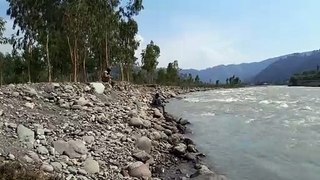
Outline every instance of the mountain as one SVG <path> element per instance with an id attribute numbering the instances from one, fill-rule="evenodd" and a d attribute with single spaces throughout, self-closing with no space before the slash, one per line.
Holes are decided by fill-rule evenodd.
<path id="1" fill-rule="evenodd" d="M 297 53 L 281 57 L 279 60 L 271 64 L 266 68 L 259 73 L 253 78 L 253 82 L 256 83 L 282 84 L 287 82 L 293 74 L 300 73 L 304 71 L 316 70 L 318 64 L 319 66 L 320 64 L 320 50 L 316 50 L 314 51 L 303 53 Z"/>
<path id="2" fill-rule="evenodd" d="M 273 63 L 280 59 L 280 57 L 276 57 L 278 58 L 273 58 L 269 59 L 259 62 L 247 63 L 226 65 L 221 65 L 210 68 L 204 69 L 205 70 L 185 69 L 180 71 L 181 74 L 187 74 L 191 73 L 194 78 L 198 74 L 202 82 L 209 82 L 211 81 L 213 84 L 218 79 L 221 83 L 225 83 L 226 79 L 234 75 L 239 77 L 242 81 L 246 81 L 247 82 L 249 81 L 259 73 Z"/>

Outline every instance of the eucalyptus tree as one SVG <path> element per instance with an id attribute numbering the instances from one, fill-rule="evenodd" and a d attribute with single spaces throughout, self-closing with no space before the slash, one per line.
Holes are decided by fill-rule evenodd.
<path id="1" fill-rule="evenodd" d="M 152 41 L 147 45 L 146 49 L 143 50 L 141 54 L 142 69 L 146 70 L 148 74 L 149 80 L 149 82 L 153 83 L 153 81 L 154 71 L 155 71 L 158 64 L 158 62 L 157 60 L 160 56 L 160 50 L 159 46 L 158 46 Z"/>

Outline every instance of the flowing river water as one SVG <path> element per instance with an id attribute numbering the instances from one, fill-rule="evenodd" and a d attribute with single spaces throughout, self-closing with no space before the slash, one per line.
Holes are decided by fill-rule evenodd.
<path id="1" fill-rule="evenodd" d="M 192 123 L 191 128 L 193 132 L 192 137 L 201 151 L 207 155 L 207 162 L 211 165 L 221 174 L 225 174 L 231 180 L 291 180 L 295 179 L 314 180 L 320 180 L 320 88 L 268 86 L 269 87 L 259 87 L 236 89 L 226 89 L 194 93 L 187 95 L 183 100 L 172 100 L 166 107 L 168 112 L 180 117 L 187 119 Z"/>

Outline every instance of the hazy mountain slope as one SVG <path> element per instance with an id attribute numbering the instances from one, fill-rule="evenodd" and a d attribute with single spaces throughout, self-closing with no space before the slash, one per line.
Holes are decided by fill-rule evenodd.
<path id="1" fill-rule="evenodd" d="M 314 70 L 315 70 L 318 64 L 320 65 L 320 51 L 311 51 L 313 52 L 303 53 L 297 53 L 290 55 L 286 56 L 275 62 L 270 65 L 258 74 L 253 80 L 254 83 L 260 83 L 264 82 L 277 84 L 278 83 L 283 83 L 287 81 L 293 74 L 298 73 L 303 71 Z"/>
<path id="2" fill-rule="evenodd" d="M 221 65 L 210 68 L 209 68 L 202 70 L 189 69 L 181 70 L 181 72 L 179 73 L 186 74 L 191 73 L 194 77 L 199 74 L 200 79 L 205 82 L 214 82 L 218 80 L 223 83 L 227 80 L 225 79 L 228 78 L 234 75 L 239 77 L 244 81 L 248 81 L 250 80 L 267 67 L 271 64 L 278 60 L 280 58 L 270 58 L 272 59 L 268 59 L 261 62 L 248 63 L 244 63 L 236 65 L 235 64 L 229 65 Z"/>

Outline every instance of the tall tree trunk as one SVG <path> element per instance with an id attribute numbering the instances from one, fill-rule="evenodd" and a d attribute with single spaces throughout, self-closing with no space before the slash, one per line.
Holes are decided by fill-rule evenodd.
<path id="1" fill-rule="evenodd" d="M 126 72 L 127 76 L 126 74 L 127 78 L 127 81 L 130 82 L 130 65 L 127 65 Z"/>
<path id="2" fill-rule="evenodd" d="M 74 50 L 71 45 L 70 40 L 70 39 L 67 35 L 67 39 L 69 48 L 71 61 L 72 65 L 74 64 Z M 72 77 L 71 79 L 72 75 L 74 75 L 74 68 L 71 74 L 70 72 L 70 82 L 72 81 Z"/>
<path id="3" fill-rule="evenodd" d="M 77 45 L 77 41 L 75 38 L 75 42 L 74 55 L 74 77 L 73 78 L 74 82 L 77 82 L 77 62 L 78 64 L 77 60 L 78 62 L 78 56 L 77 49 L 78 51 L 77 47 L 78 49 Z"/>
<path id="4" fill-rule="evenodd" d="M 49 33 L 48 31 L 46 44 L 47 58 L 48 72 L 48 81 L 51 82 L 52 81 L 51 72 L 51 66 L 49 52 Z"/>
<path id="5" fill-rule="evenodd" d="M 28 57 L 28 83 L 31 83 L 31 65 L 32 53 L 32 49 L 30 44 L 29 43 L 28 52 L 29 56 Z"/>
<path id="6" fill-rule="evenodd" d="M 99 72 L 101 73 L 98 73 L 98 80 L 101 81 L 102 81 L 103 66 L 103 53 L 102 55 L 103 51 L 101 51 L 100 56 L 100 71 Z M 97 70 L 98 72 L 98 69 Z"/>
<path id="7" fill-rule="evenodd" d="M 86 65 L 87 51 L 84 52 L 83 67 L 83 81 L 86 82 L 87 82 L 87 78 Z"/>
<path id="8" fill-rule="evenodd" d="M 2 65 L 3 67 L 3 63 L 1 66 L 0 79 L 0 86 L 4 85 L 3 84 L 3 69 Z"/>
<path id="9" fill-rule="evenodd" d="M 120 66 L 121 76 L 121 81 L 124 81 L 124 75 L 123 64 L 124 63 L 120 62 Z"/>
<path id="10" fill-rule="evenodd" d="M 106 31 L 105 47 L 105 59 L 107 68 L 109 68 L 109 64 L 108 53 L 108 32 Z"/>

